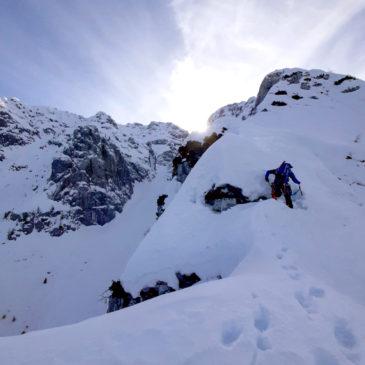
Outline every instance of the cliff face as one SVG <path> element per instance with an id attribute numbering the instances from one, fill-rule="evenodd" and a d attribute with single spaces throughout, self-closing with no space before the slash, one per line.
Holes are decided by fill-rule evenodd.
<path id="1" fill-rule="evenodd" d="M 0 134 L 2 181 L 2 190 L 4 194 L 12 194 L 12 187 L 18 185 L 26 196 L 13 198 L 1 206 L 2 214 L 11 224 L 6 239 L 15 240 L 20 234 L 30 234 L 35 228 L 38 232 L 45 231 L 54 236 L 59 236 L 70 230 L 76 230 L 82 225 L 103 225 L 111 221 L 117 213 L 121 213 L 125 204 L 132 196 L 134 183 L 154 178 L 159 167 L 170 168 L 171 162 L 179 146 L 187 136 L 186 132 L 171 124 L 151 122 L 147 127 L 139 124 L 117 125 L 111 117 L 101 112 L 90 118 L 86 118 L 69 113 L 47 108 L 27 107 L 15 98 L 9 99 L 3 98 L 0 105 Z M 19 210 L 22 205 L 28 206 L 27 210 Z M 33 204 L 28 204 L 31 198 Z M 16 162 L 13 155 L 17 155 Z"/>

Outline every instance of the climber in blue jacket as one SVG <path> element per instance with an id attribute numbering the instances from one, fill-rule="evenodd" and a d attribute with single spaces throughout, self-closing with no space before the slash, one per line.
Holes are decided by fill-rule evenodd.
<path id="1" fill-rule="evenodd" d="M 300 182 L 295 176 L 291 169 L 294 167 L 291 164 L 284 161 L 277 169 L 270 170 L 266 171 L 265 178 L 266 181 L 269 182 L 269 177 L 271 174 L 275 175 L 274 181 L 271 185 L 272 189 L 272 196 L 275 200 L 282 195 L 283 192 L 285 198 L 286 204 L 289 208 L 293 208 L 292 198 L 291 200 L 292 191 L 289 183 L 289 179 L 300 186 Z"/>

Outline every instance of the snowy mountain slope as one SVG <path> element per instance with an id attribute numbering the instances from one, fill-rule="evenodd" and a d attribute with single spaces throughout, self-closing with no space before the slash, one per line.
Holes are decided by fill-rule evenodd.
<path id="1" fill-rule="evenodd" d="M 259 106 L 269 111 L 254 114 L 244 122 L 238 117 L 225 124 L 229 131 L 207 151 L 195 166 L 167 211 L 156 224 L 130 260 L 122 277 L 125 287 L 135 295 L 142 288 L 153 284 L 157 279 L 165 281 L 173 287 L 177 287 L 176 271 L 195 272 L 205 280 L 221 275 L 225 276 L 231 273 L 247 254 L 251 246 L 251 227 L 255 210 L 262 205 L 271 207 L 273 201 L 248 204 L 217 215 L 204 204 L 204 194 L 214 184 L 218 186 L 227 183 L 240 187 L 245 196 L 255 199 L 262 195 L 270 196 L 270 190 L 263 178 L 264 171 L 277 166 L 284 160 L 290 160 L 303 183 L 306 196 L 297 203 L 300 210 L 292 212 L 284 209 L 284 214 L 307 214 L 309 226 L 303 225 L 303 219 L 296 218 L 298 238 L 317 242 L 319 249 L 323 248 L 323 255 L 334 243 L 329 240 L 322 242 L 324 233 L 322 229 L 312 232 L 309 240 L 307 232 L 317 225 L 324 227 L 331 226 L 338 215 L 340 221 L 349 226 L 349 231 L 362 232 L 359 219 L 363 218 L 364 190 L 362 185 L 365 180 L 364 163 L 359 161 L 355 164 L 346 158 L 350 152 L 364 157 L 364 142 L 361 137 L 364 130 L 363 108 L 364 94 L 364 81 L 353 80 L 363 88 L 353 93 L 341 93 L 346 85 L 339 88 L 333 83 L 342 77 L 332 74 L 323 87 L 316 87 L 310 91 L 301 89 L 300 84 L 289 84 L 285 78 L 274 85 Z M 346 255 L 362 256 L 362 236 L 357 234 L 351 239 L 353 252 L 343 254 L 345 259 Z M 331 240 L 343 234 L 343 225 L 335 225 L 328 233 Z M 351 268 L 353 276 L 357 276 L 361 270 L 356 265 Z M 290 95 L 307 95 L 303 100 L 293 100 Z M 322 72 L 314 70 L 310 75 L 314 81 Z M 286 101 L 287 106 L 273 106 L 274 101 Z M 288 95 L 275 95 L 278 90 L 285 90 Z M 282 75 L 291 74 L 298 70 L 285 70 Z M 203 227 L 214 227 L 214 229 L 203 229 Z M 139 270 L 142 265 L 145 271 Z M 363 275 L 358 279 L 365 279 Z"/>
<path id="2" fill-rule="evenodd" d="M 357 314 L 363 312 L 363 306 L 349 302 L 347 298 L 317 286 L 319 282 L 309 279 L 301 280 L 301 286 L 297 280 L 286 281 L 286 270 L 278 271 L 271 281 L 267 272 L 240 275 L 199 285 L 177 292 L 162 296 L 144 303 L 100 317 L 91 319 L 75 325 L 30 333 L 24 336 L 0 338 L 0 359 L 7 364 L 192 364 L 206 365 L 239 364 L 274 365 L 311 364 L 316 365 L 363 364 L 363 340 L 365 333 L 363 322 Z M 284 255 L 283 260 L 290 260 L 291 255 L 288 250 Z"/>
<path id="3" fill-rule="evenodd" d="M 117 312 L 67 327 L 32 333 L 23 336 L 0 339 L 0 359 L 9 364 L 47 364 L 51 363 L 98 364 L 279 364 L 348 365 L 365 363 L 365 297 L 363 287 L 365 276 L 363 262 L 365 254 L 364 238 L 365 168 L 364 114 L 365 86 L 362 80 L 343 79 L 343 75 L 327 74 L 321 70 L 290 70 L 275 71 L 265 79 L 256 99 L 251 99 L 249 108 L 244 108 L 245 117 L 218 113 L 210 121 L 210 130 L 220 131 L 223 126 L 229 130 L 202 155 L 164 213 L 153 226 L 121 270 L 121 279 L 126 290 L 137 296 L 142 289 L 161 280 L 178 289 L 177 272 L 188 274 L 194 272 L 204 281 L 190 288 L 165 295 Z M 304 196 L 294 195 L 294 210 L 287 208 L 282 200 L 267 200 L 238 205 L 220 213 L 214 212 L 204 201 L 204 195 L 214 185 L 230 184 L 242 189 L 242 193 L 251 200 L 271 193 L 262 176 L 267 169 L 276 167 L 284 160 L 292 162 L 297 177 L 302 181 Z M 171 189 L 172 180 L 161 189 Z"/>
<path id="4" fill-rule="evenodd" d="M 72 323 L 93 316 L 104 313 L 106 305 L 100 297 L 112 280 L 118 277 L 128 258 L 156 219 L 156 199 L 161 194 L 160 190 L 169 191 L 171 198 L 175 191 L 174 184 L 167 183 L 171 176 L 171 159 L 187 134 L 174 125 L 153 122 L 146 126 L 139 124 L 118 125 L 104 113 L 88 118 L 48 108 L 27 107 L 15 99 L 2 99 L 0 111 L 2 152 L 0 188 L 2 193 L 0 208 L 0 231 L 1 235 L 0 256 L 0 319 L 0 335 L 13 335 L 37 329 Z M 63 191 L 66 198 L 57 202 L 52 195 L 56 185 L 51 179 L 56 160 L 68 161 L 64 151 L 75 145 L 74 134 L 81 129 L 91 131 L 91 137 L 104 141 L 109 156 L 94 163 L 102 172 L 88 181 L 84 181 L 79 169 L 71 170 L 69 176 L 77 176 Z M 89 194 L 96 193 L 108 199 L 109 208 L 123 202 L 122 213 L 110 211 L 115 218 L 102 226 L 92 222 L 92 227 L 85 227 L 86 222 L 76 219 L 72 212 L 79 207 L 66 199 L 77 195 L 85 185 Z M 104 171 L 113 171 L 116 153 L 125 168 L 120 178 L 130 188 L 127 193 L 116 184 L 110 183 Z M 93 159 L 93 145 L 86 150 L 74 149 L 72 161 L 80 161 L 79 165 Z M 90 209 L 105 209 L 98 206 L 98 200 L 91 200 L 89 195 L 87 201 L 97 202 Z M 77 145 L 85 146 L 81 140 Z"/>

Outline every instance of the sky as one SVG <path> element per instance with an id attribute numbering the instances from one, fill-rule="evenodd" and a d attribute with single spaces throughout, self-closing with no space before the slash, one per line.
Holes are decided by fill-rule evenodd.
<path id="1" fill-rule="evenodd" d="M 264 76 L 275 69 L 290 67 L 315 68 L 352 75 L 365 79 L 365 0 L 104 0 L 0 0 L 0 96 L 16 96 L 26 104 L 52 106 L 87 116 L 103 111 L 109 114 L 119 123 L 161 121 L 175 123 L 188 130 L 203 130 L 210 115 L 221 106 L 245 100 L 255 95 Z"/>

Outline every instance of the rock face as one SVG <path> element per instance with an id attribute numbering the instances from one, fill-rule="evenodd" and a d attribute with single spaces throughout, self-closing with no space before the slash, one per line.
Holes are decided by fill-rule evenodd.
<path id="1" fill-rule="evenodd" d="M 135 184 L 144 180 L 152 180 L 158 172 L 166 170 L 166 177 L 170 175 L 172 160 L 178 149 L 187 137 L 187 132 L 170 123 L 152 122 L 148 125 L 136 124 L 119 125 L 109 116 L 102 112 L 88 118 L 52 108 L 36 107 L 28 107 L 15 98 L 0 98 L 0 171 L 3 178 L 0 182 L 3 195 L 10 198 L 3 199 L 0 214 L 5 220 L 8 233 L 4 239 L 13 240 L 36 231 L 45 232 L 53 236 L 59 236 L 69 231 L 78 229 L 82 225 L 103 225 L 109 222 L 122 211 L 125 204 L 132 196 Z"/>
<path id="2" fill-rule="evenodd" d="M 211 189 L 205 194 L 204 199 L 206 204 L 212 207 L 212 211 L 220 212 L 228 209 L 238 204 L 242 204 L 247 203 L 250 201 L 248 197 L 244 196 L 241 189 L 237 187 L 233 186 L 229 184 L 225 184 L 217 187 L 214 184 Z"/>
<path id="3" fill-rule="evenodd" d="M 25 145 L 34 141 L 34 137 L 39 136 L 38 131 L 31 128 L 26 128 L 17 123 L 15 119 L 8 112 L 0 110 L 0 146 L 6 147 L 19 145 L 18 146 Z"/>
<path id="4" fill-rule="evenodd" d="M 178 155 L 173 159 L 172 164 L 173 164 L 172 177 L 176 176 L 177 181 L 182 183 L 186 178 L 192 169 L 206 150 L 215 142 L 220 138 L 221 138 L 226 130 L 226 128 L 222 128 L 222 132 L 218 134 L 214 132 L 210 135 L 204 138 L 203 142 L 192 140 L 187 141 L 185 145 L 180 147 L 178 151 Z"/>
<path id="5" fill-rule="evenodd" d="M 43 212 L 38 209 L 37 211 L 24 212 L 20 214 L 9 211 L 4 214 L 4 219 L 15 223 L 15 226 L 8 231 L 7 238 L 10 241 L 15 240 L 23 234 L 28 235 L 34 231 L 41 232 L 46 232 L 53 236 L 61 236 L 65 231 L 74 230 L 79 226 L 71 218 L 69 212 L 65 212 L 53 209 Z M 67 223 L 63 221 L 67 219 Z"/>
<path id="6" fill-rule="evenodd" d="M 51 196 L 53 200 L 62 202 L 76 208 L 75 216 L 83 225 L 103 225 L 115 218 L 115 212 L 121 212 L 124 205 L 133 193 L 133 181 L 127 163 L 116 146 L 102 137 L 96 127 L 87 126 L 77 128 L 74 132 L 70 144 L 63 152 L 65 157 L 56 159 L 52 163 L 52 169 L 50 180 L 56 184 L 55 190 Z M 141 171 L 141 180 L 147 175 L 147 171 Z"/>
<path id="7" fill-rule="evenodd" d="M 169 286 L 165 281 L 157 280 L 154 286 L 147 286 L 141 289 L 139 295 L 134 299 L 130 293 L 125 291 L 120 281 L 113 281 L 111 286 L 108 289 L 110 293 L 108 300 L 108 306 L 107 313 L 122 309 L 156 297 L 162 295 L 176 291 L 173 287 Z M 187 288 L 201 281 L 200 277 L 196 273 L 184 274 L 176 271 L 176 276 L 178 280 L 179 284 L 178 289 L 182 289 Z"/>
<path id="8" fill-rule="evenodd" d="M 224 184 L 216 187 L 214 184 L 211 189 L 207 192 L 206 192 L 204 197 L 205 203 L 211 207 L 213 211 L 217 212 L 221 212 L 226 210 L 238 204 L 244 204 L 252 202 L 257 202 L 261 200 L 265 200 L 268 198 L 262 195 L 257 198 L 252 200 L 242 194 L 242 189 L 238 187 L 228 184 Z"/>
<path id="9" fill-rule="evenodd" d="M 268 93 L 272 86 L 276 84 L 280 79 L 283 73 L 283 71 L 274 71 L 266 76 L 263 80 L 260 86 L 258 94 L 256 98 L 255 104 L 255 108 L 262 102 Z"/>
<path id="10" fill-rule="evenodd" d="M 165 199 L 169 196 L 165 194 L 161 195 L 160 195 L 157 200 L 157 208 L 156 217 L 157 219 L 162 215 L 165 210 Z"/>

